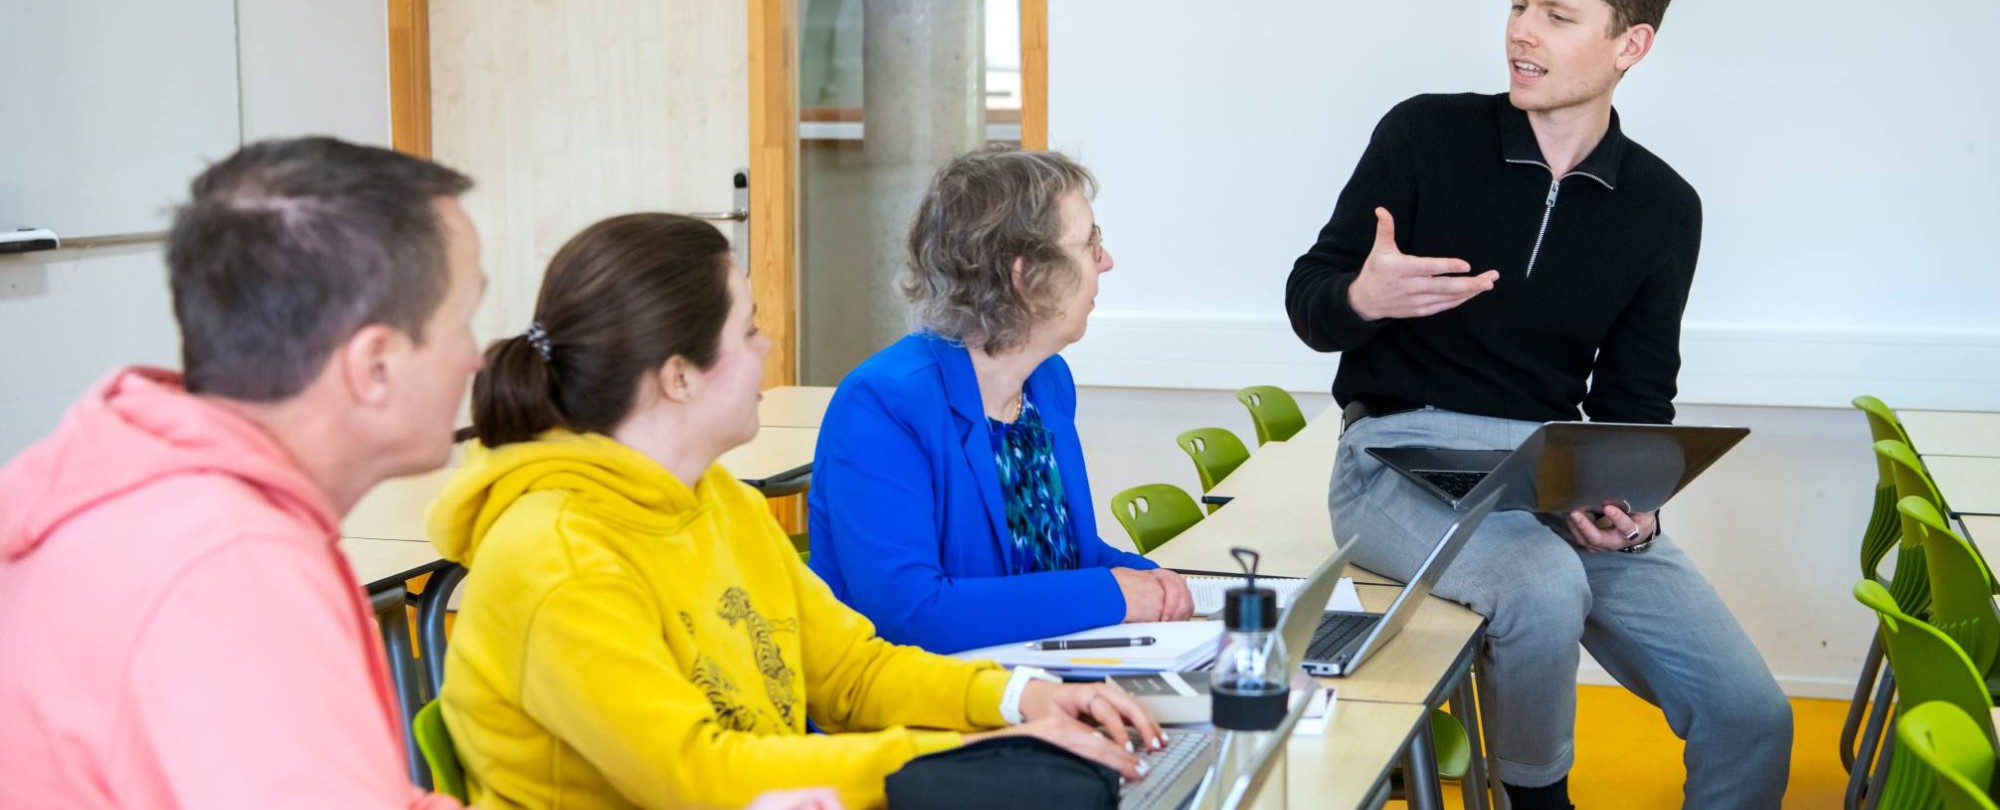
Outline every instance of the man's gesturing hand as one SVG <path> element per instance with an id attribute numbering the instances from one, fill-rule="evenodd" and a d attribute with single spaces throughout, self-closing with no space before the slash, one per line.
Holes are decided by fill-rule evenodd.
<path id="1" fill-rule="evenodd" d="M 1377 224 L 1374 244 L 1358 276 L 1348 288 L 1349 303 L 1363 319 L 1371 321 L 1387 318 L 1409 318 L 1426 316 L 1450 309 L 1493 287 L 1498 277 L 1497 271 L 1490 270 L 1477 276 L 1452 275 L 1471 272 L 1468 263 L 1457 259 L 1410 256 L 1401 253 L 1395 242 L 1393 217 L 1387 210 L 1379 207 L 1375 209 Z"/>

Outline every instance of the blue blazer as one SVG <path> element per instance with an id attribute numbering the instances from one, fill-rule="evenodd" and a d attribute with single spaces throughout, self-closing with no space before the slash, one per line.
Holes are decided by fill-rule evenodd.
<path id="1" fill-rule="evenodd" d="M 1113 549 L 1100 539 L 1075 423 L 1075 387 L 1066 362 L 1054 356 L 1031 373 L 1024 387 L 1051 433 L 1081 567 L 1077 570 L 1008 575 L 1023 566 L 1016 562 L 986 418 L 968 350 L 929 333 L 914 333 L 872 356 L 844 379 L 831 400 L 818 440 L 809 495 L 810 566 L 842 601 L 870 618 L 883 638 L 942 653 L 1047 637 L 1122 621 L 1127 607 L 1109 568 L 1157 568 L 1142 556 Z"/>

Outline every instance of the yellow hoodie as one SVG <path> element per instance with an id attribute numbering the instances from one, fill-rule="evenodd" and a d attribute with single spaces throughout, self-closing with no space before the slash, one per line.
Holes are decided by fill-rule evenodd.
<path id="1" fill-rule="evenodd" d="M 1007 675 L 995 665 L 966 663 L 882 641 L 866 619 L 844 605 L 803 564 L 760 495 L 714 464 L 692 490 L 645 455 L 601 435 L 551 431 L 534 441 L 472 450 L 429 516 L 429 536 L 445 556 L 468 566 L 464 597 L 447 658 L 441 710 L 469 777 L 472 801 L 480 807 L 741 807 L 766 790 L 820 785 L 835 786 L 850 809 L 880 806 L 885 777 L 916 756 L 961 745 L 956 730 L 1001 727 L 998 705 Z M 830 735 L 807 735 L 807 718 Z"/>

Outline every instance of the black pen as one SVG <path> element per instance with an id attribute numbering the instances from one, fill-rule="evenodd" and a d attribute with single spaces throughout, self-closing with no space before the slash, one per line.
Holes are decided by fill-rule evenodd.
<path id="1" fill-rule="evenodd" d="M 1049 651 L 1113 648 L 1122 647 L 1150 646 L 1157 642 L 1154 637 L 1132 637 L 1130 638 L 1100 638 L 1067 640 L 1059 639 L 1030 642 L 1026 645 L 1030 650 Z"/>

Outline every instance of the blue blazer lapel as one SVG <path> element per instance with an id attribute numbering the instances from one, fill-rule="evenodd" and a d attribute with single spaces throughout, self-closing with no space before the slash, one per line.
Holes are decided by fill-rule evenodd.
<path id="1" fill-rule="evenodd" d="M 935 336 L 926 335 L 929 346 L 941 369 L 947 400 L 961 430 L 962 449 L 990 523 L 993 540 L 1009 574 L 1019 571 L 1005 517 L 1005 507 L 984 410 L 969 353 L 964 347 Z"/>

